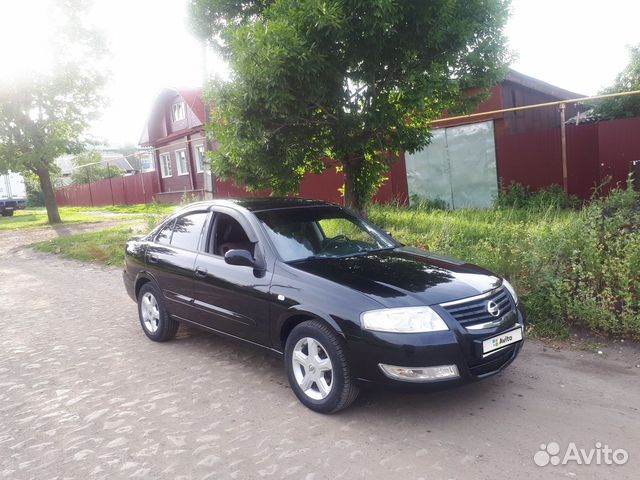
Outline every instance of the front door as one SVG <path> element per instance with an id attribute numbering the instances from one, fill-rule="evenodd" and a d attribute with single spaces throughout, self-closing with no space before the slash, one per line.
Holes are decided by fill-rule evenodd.
<path id="1" fill-rule="evenodd" d="M 215 216 L 206 251 L 198 254 L 195 264 L 194 306 L 198 311 L 197 322 L 216 330 L 264 345 L 269 345 L 269 289 L 271 273 L 266 271 L 244 266 L 230 265 L 225 262 L 224 253 L 231 249 L 249 250 L 255 257 L 261 247 L 257 241 L 251 241 L 245 229 L 237 219 L 228 214 L 217 212 Z"/>

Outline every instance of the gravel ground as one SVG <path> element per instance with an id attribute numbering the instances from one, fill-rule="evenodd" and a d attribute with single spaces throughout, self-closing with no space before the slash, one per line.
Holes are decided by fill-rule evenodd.
<path id="1" fill-rule="evenodd" d="M 333 417 L 315 414 L 301 405 L 289 389 L 280 359 L 256 349 L 200 331 L 182 327 L 176 340 L 162 345 L 148 341 L 138 325 L 136 306 L 125 294 L 119 269 L 89 265 L 33 252 L 25 244 L 55 236 L 107 226 L 103 224 L 0 233 L 0 474 L 0 478 L 30 479 L 144 478 L 155 479 L 295 478 L 306 479 L 372 478 L 376 479 L 637 478 L 640 459 L 640 349 L 631 343 L 609 344 L 600 355 L 593 351 L 550 347 L 529 339 L 517 361 L 502 374 L 474 385 L 435 394 L 405 394 L 365 391 L 351 408 Z M 550 441 L 559 443 L 562 455 L 569 442 L 588 450 L 598 442 L 629 452 L 627 465 L 535 465 L 534 454 Z"/>

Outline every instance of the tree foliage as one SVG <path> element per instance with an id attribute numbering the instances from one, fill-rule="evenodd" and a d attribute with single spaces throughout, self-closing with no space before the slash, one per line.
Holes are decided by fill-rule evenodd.
<path id="1" fill-rule="evenodd" d="M 616 97 L 600 100 L 594 107 L 594 113 L 600 118 L 609 120 L 623 118 L 640 116 L 640 95 L 633 95 L 629 96 Z M 630 61 L 623 71 L 618 74 L 613 84 L 599 93 L 606 94 L 640 90 L 640 44 L 629 48 L 630 54 Z"/>
<path id="2" fill-rule="evenodd" d="M 104 51 L 103 44 L 96 32 L 87 25 L 85 18 L 89 4 L 86 0 L 55 0 L 50 4 L 52 21 L 58 23 L 55 34 L 51 41 L 52 62 L 49 72 L 36 74 L 17 80 L 8 78 L 0 83 L 0 172 L 13 171 L 38 175 L 50 223 L 59 223 L 60 220 L 50 175 L 58 171 L 54 160 L 61 155 L 81 152 L 87 143 L 86 130 L 104 102 L 99 92 L 104 80 L 98 62 Z"/>
<path id="3" fill-rule="evenodd" d="M 80 185 L 94 182 L 99 180 L 119 177 L 123 172 L 116 166 L 112 165 L 108 165 L 102 161 L 102 157 L 98 151 L 94 150 L 82 153 L 75 158 L 73 162 L 75 167 L 71 176 L 72 183 L 76 185 Z"/>
<path id="4" fill-rule="evenodd" d="M 296 191 L 305 172 L 320 172 L 328 166 L 324 160 L 334 161 L 345 174 L 345 199 L 348 206 L 362 212 L 383 179 L 389 165 L 404 150 L 411 152 L 427 146 L 429 139 L 429 122 L 446 112 L 458 113 L 472 106 L 503 76 L 509 56 L 502 30 L 508 14 L 508 0 L 242 0 L 191 0 L 192 22 L 196 31 L 213 44 L 230 64 L 232 71 L 230 81 L 214 81 L 209 98 L 214 104 L 209 134 L 221 145 L 211 158 L 217 174 L 256 189 L 271 188 L 278 193 Z"/>

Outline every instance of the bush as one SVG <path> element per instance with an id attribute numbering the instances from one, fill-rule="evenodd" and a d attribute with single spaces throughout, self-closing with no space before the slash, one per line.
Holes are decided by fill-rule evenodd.
<path id="1" fill-rule="evenodd" d="M 565 196 L 563 188 L 557 185 L 546 187 L 536 191 L 533 191 L 529 188 L 513 181 L 507 188 L 501 185 L 500 192 L 496 198 L 494 203 L 497 208 L 521 208 L 544 209 L 550 208 L 569 209 L 576 209 L 580 207 L 581 203 L 580 199 L 574 196 Z"/>

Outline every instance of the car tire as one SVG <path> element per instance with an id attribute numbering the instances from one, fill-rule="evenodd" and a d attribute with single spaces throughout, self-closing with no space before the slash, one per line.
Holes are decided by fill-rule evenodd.
<path id="1" fill-rule="evenodd" d="M 348 407 L 357 397 L 359 390 L 352 377 L 347 358 L 343 339 L 327 324 L 318 320 L 310 320 L 297 325 L 288 336 L 285 347 L 285 365 L 289 381 L 292 389 L 300 401 L 310 409 L 320 413 L 334 413 Z"/>
<path id="2" fill-rule="evenodd" d="M 13 216 L 14 212 L 12 211 L 3 211 L 2 214 L 2 216 L 6 217 L 10 217 Z"/>
<path id="3" fill-rule="evenodd" d="M 179 322 L 171 318 L 166 310 L 160 290 L 153 284 L 153 283 L 149 282 L 142 286 L 138 294 L 138 310 L 140 323 L 143 330 L 147 337 L 156 342 L 162 342 L 170 340 L 174 338 L 179 327 Z"/>

